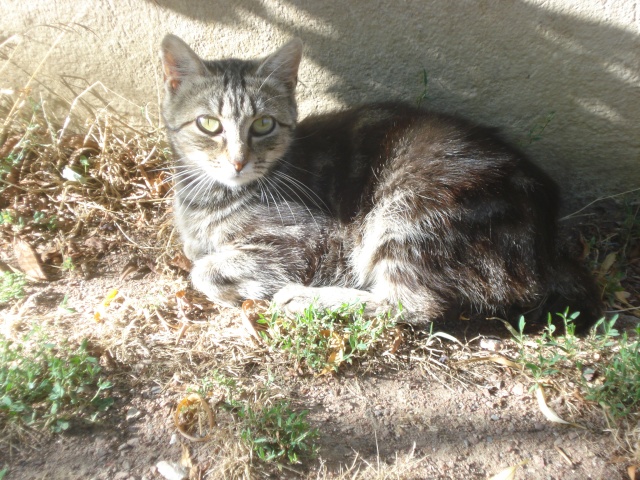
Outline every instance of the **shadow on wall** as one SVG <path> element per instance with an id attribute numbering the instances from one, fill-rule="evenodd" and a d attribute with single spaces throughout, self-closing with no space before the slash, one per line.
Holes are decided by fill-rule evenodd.
<path id="1" fill-rule="evenodd" d="M 314 97 L 307 89 L 328 92 L 341 103 L 348 104 L 381 99 L 399 98 L 412 102 L 425 95 L 423 105 L 469 117 L 479 122 L 502 128 L 509 139 L 523 147 L 559 180 L 571 184 L 577 197 L 591 198 L 601 184 L 610 194 L 640 185 L 640 39 L 637 34 L 606 23 L 582 19 L 572 14 L 558 13 L 518 0 L 498 2 L 444 2 L 434 1 L 320 2 L 313 0 L 292 0 L 272 3 L 253 0 L 234 2 L 213 1 L 153 0 L 158 6 L 210 24 L 259 31 L 256 25 L 267 23 L 292 36 L 300 36 L 305 44 L 305 55 L 313 64 L 331 75 L 331 85 L 324 85 L 311 78 L 300 77 L 302 93 Z M 202 41 L 215 58 L 215 37 Z M 278 47 L 265 38 L 265 53 Z"/>

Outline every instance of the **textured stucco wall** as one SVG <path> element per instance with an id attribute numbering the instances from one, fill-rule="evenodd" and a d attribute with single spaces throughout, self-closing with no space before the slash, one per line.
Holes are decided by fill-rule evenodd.
<path id="1" fill-rule="evenodd" d="M 203 57 L 249 57 L 269 52 L 294 35 L 305 42 L 305 57 L 300 74 L 299 100 L 302 114 L 365 101 L 396 98 L 414 102 L 425 92 L 424 73 L 427 77 L 425 106 L 459 114 L 503 130 L 507 138 L 525 148 L 535 160 L 554 175 L 577 204 L 604 194 L 613 194 L 640 186 L 640 14 L 636 0 L 380 0 L 376 1 L 260 0 L 221 1 L 215 0 L 0 0 L 0 40 L 7 40 L 0 49 L 0 89 L 19 87 L 48 54 L 37 76 L 50 90 L 43 89 L 44 98 L 72 98 L 97 80 L 113 92 L 95 89 L 116 108 L 135 112 L 144 104 L 155 114 L 160 93 L 160 72 L 156 46 L 167 31 L 181 36 Z M 64 74 L 67 86 L 59 82 Z"/>

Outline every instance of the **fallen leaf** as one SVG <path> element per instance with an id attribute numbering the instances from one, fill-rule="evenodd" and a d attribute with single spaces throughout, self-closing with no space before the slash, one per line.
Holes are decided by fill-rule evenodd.
<path id="1" fill-rule="evenodd" d="M 395 330 L 393 343 L 391 347 L 388 351 L 389 354 L 395 354 L 398 350 L 402 344 L 403 340 L 402 330 L 400 327 L 396 327 Z"/>
<path id="2" fill-rule="evenodd" d="M 13 243 L 14 251 L 19 267 L 26 276 L 37 281 L 44 281 L 48 280 L 46 273 L 43 270 L 38 256 L 33 248 L 24 240 L 16 236 Z"/>
<path id="3" fill-rule="evenodd" d="M 119 293 L 118 289 L 111 289 L 101 303 L 95 308 L 94 313 L 94 320 L 97 322 L 101 322 L 106 315 L 106 311 L 112 302 L 117 297 Z"/>
<path id="4" fill-rule="evenodd" d="M 555 444 L 555 448 L 563 459 L 571 466 L 572 466 L 573 468 L 574 464 L 573 462 L 562 448 L 556 445 Z"/>
<path id="5" fill-rule="evenodd" d="M 617 253 L 613 252 L 607 255 L 604 260 L 600 266 L 598 273 L 598 276 L 602 277 L 606 275 L 614 264 L 616 260 L 617 256 Z"/>
<path id="6" fill-rule="evenodd" d="M 193 441 L 200 442 L 207 441 L 211 436 L 211 432 L 215 425 L 215 418 L 212 409 L 204 398 L 199 393 L 191 393 L 180 401 L 177 406 L 174 415 L 174 423 L 180 434 L 186 438 Z M 206 420 L 206 426 L 203 422 L 203 413 Z"/>
<path id="7" fill-rule="evenodd" d="M 494 355 L 487 357 L 477 357 L 458 361 L 453 364 L 456 365 L 460 365 L 469 363 L 488 362 L 493 362 L 519 370 L 523 370 L 525 368 L 523 366 L 504 357 L 500 355 Z"/>
<path id="8" fill-rule="evenodd" d="M 637 476 L 636 473 L 637 467 L 633 465 L 629 466 L 628 465 L 627 472 L 628 475 L 630 480 L 637 480 Z"/>
<path id="9" fill-rule="evenodd" d="M 489 480 L 515 480 L 515 475 L 518 469 L 522 466 L 529 462 L 525 460 L 518 464 L 507 468 L 503 470 L 497 474 L 489 478 Z"/>
<path id="10" fill-rule="evenodd" d="M 243 302 L 241 310 L 241 314 L 242 324 L 247 333 L 259 341 L 263 341 L 258 332 L 259 331 L 265 331 L 267 327 L 263 324 L 257 322 L 260 318 L 260 315 L 265 314 L 269 307 L 269 303 L 263 300 L 250 300 L 250 299 Z"/>
<path id="11" fill-rule="evenodd" d="M 580 425 L 566 421 L 559 416 L 547 404 L 543 388 L 541 384 L 537 384 L 536 389 L 536 396 L 540 410 L 547 419 L 553 423 L 557 423 L 575 426 L 581 428 L 585 428 Z"/>
<path id="12" fill-rule="evenodd" d="M 180 253 L 175 255 L 169 263 L 173 266 L 182 270 L 186 272 L 190 272 L 192 267 L 191 262 L 184 254 Z"/>

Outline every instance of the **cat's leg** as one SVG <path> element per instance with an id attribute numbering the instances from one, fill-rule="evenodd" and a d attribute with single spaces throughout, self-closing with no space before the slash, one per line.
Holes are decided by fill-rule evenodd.
<path id="1" fill-rule="evenodd" d="M 202 292 L 211 300 L 219 304 L 229 306 L 237 306 L 247 299 L 262 299 L 269 300 L 278 289 L 287 284 L 298 280 L 298 273 L 303 265 L 297 265 L 292 262 L 285 269 L 284 262 L 274 260 L 273 253 L 259 247 L 240 247 L 227 249 L 198 258 L 193 264 L 191 275 L 192 284 L 198 290 Z"/>
<path id="2" fill-rule="evenodd" d="M 300 314 L 312 304 L 319 310 L 336 310 L 346 304 L 350 305 L 365 304 L 364 316 L 377 316 L 394 310 L 395 306 L 388 303 L 385 299 L 366 291 L 351 288 L 331 286 L 323 287 L 309 287 L 298 284 L 288 284 L 278 291 L 273 297 L 273 301 L 278 307 L 288 313 Z"/>
<path id="3" fill-rule="evenodd" d="M 427 210 L 418 213 L 423 216 L 416 219 L 416 212 L 406 206 L 416 204 L 416 193 L 409 190 L 398 189 L 378 204 L 374 208 L 363 220 L 362 232 L 357 239 L 351 258 L 352 268 L 360 285 L 372 293 L 374 297 L 393 305 L 401 305 L 404 310 L 404 317 L 410 323 L 423 325 L 435 320 L 447 317 L 456 306 L 451 304 L 451 299 L 455 298 L 453 280 L 447 283 L 442 280 L 442 275 L 438 275 L 438 269 L 446 268 L 446 263 L 441 260 L 446 257 L 446 248 L 436 227 L 439 223 L 438 212 L 432 213 Z M 431 227 L 428 231 L 425 226 Z"/>

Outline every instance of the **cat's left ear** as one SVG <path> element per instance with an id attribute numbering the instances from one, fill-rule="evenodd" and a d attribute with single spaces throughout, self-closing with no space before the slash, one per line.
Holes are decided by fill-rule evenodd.
<path id="1" fill-rule="evenodd" d="M 268 56 L 262 63 L 258 69 L 257 73 L 267 78 L 272 78 L 286 85 L 290 90 L 294 90 L 297 83 L 298 70 L 302 55 L 303 44 L 299 38 L 294 38 L 287 43 L 274 53 Z"/>
<path id="2" fill-rule="evenodd" d="M 163 66 L 166 87 L 169 92 L 175 93 L 184 79 L 190 76 L 205 75 L 206 67 L 198 55 L 181 39 L 174 35 L 169 34 L 164 37 L 161 46 L 161 58 Z"/>

